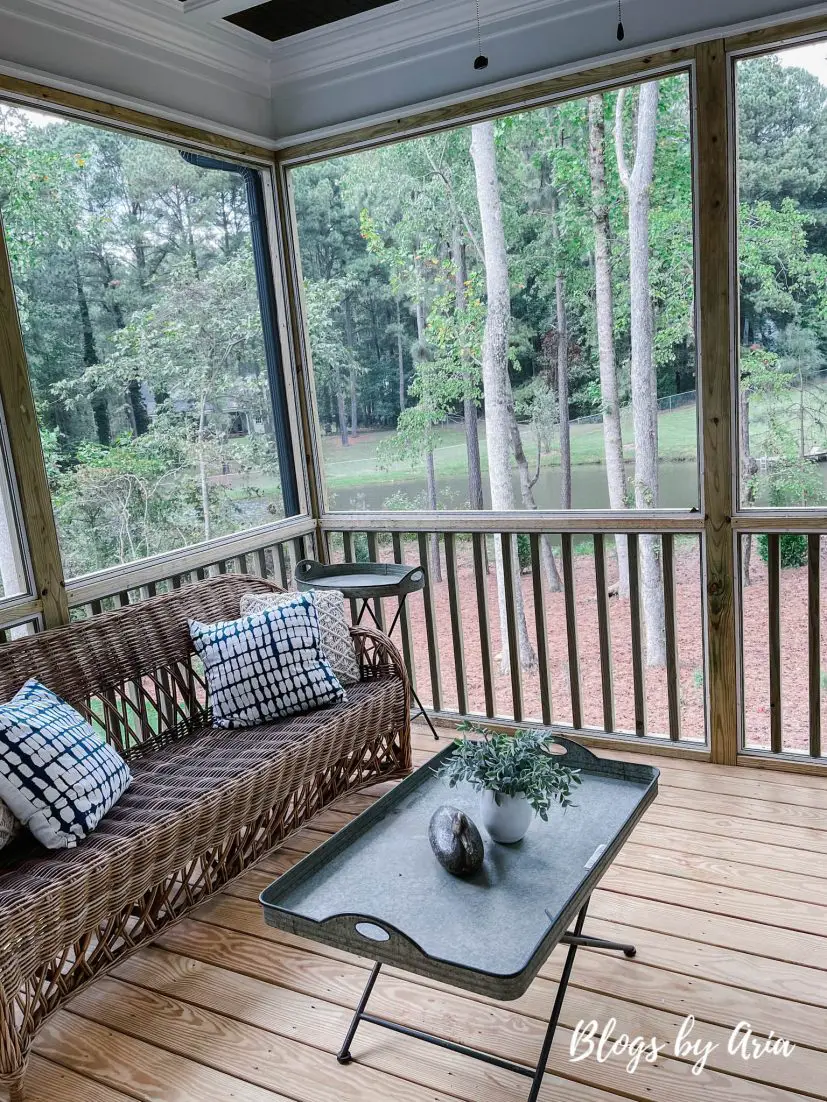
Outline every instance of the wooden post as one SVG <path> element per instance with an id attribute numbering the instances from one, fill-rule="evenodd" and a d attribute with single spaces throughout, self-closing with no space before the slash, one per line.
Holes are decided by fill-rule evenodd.
<path id="1" fill-rule="evenodd" d="M 296 375 L 295 399 L 299 425 L 302 456 L 306 486 L 310 514 L 317 522 L 317 546 L 320 559 L 326 561 L 326 545 L 322 537 L 321 520 L 325 506 L 324 470 L 321 454 L 321 434 L 315 398 L 309 342 L 302 319 L 306 316 L 303 310 L 302 278 L 298 245 L 298 234 L 289 176 L 278 162 L 274 159 L 273 187 L 279 249 L 282 259 L 290 351 L 293 355 Z"/>
<path id="2" fill-rule="evenodd" d="M 22 515 L 21 519 L 32 569 L 35 596 L 41 601 L 44 624 L 47 629 L 69 622 L 68 605 L 57 534 L 25 353 L 2 223 L 0 218 L 0 398 L 5 416 L 12 467 L 8 477 L 16 479 Z"/>
<path id="3" fill-rule="evenodd" d="M 811 757 L 821 757 L 821 643 L 820 620 L 820 555 L 821 535 L 816 533 L 808 535 L 808 600 L 809 622 L 809 750 Z"/>
<path id="4" fill-rule="evenodd" d="M 709 734 L 712 762 L 735 765 L 738 747 L 737 660 L 737 629 L 735 615 L 736 566 L 732 526 L 734 473 L 737 469 L 732 433 L 735 396 L 734 349 L 731 280 L 733 273 L 730 170 L 728 147 L 728 108 L 729 74 L 723 40 L 716 40 L 696 46 L 696 147 L 698 222 L 697 248 L 699 341 L 699 392 L 702 397 L 702 416 L 704 540 L 709 704 Z"/>

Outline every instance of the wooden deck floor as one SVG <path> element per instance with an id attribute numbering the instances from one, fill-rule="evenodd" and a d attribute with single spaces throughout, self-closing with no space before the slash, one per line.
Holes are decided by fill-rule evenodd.
<path id="1" fill-rule="evenodd" d="M 587 932 L 637 943 L 636 961 L 592 950 L 580 952 L 541 1097 L 544 1102 L 607 1102 L 619 1098 L 666 1102 L 784 1102 L 805 1097 L 827 1099 L 827 779 L 661 759 L 661 793 L 593 898 Z M 356 1063 L 341 1069 L 334 1057 L 367 976 L 367 962 L 265 928 L 257 901 L 259 891 L 273 878 L 366 806 L 373 796 L 361 795 L 343 800 L 208 904 L 79 996 L 40 1031 L 27 1083 L 30 1102 L 281 1102 L 521 1102 L 527 1095 L 526 1079 L 365 1024 L 352 1045 Z M 393 970 L 379 979 L 371 1006 L 378 1013 L 531 1064 L 540 1044 L 564 953 L 557 949 L 527 994 L 516 1003 L 495 1004 Z M 569 1061 L 571 1034 L 579 1019 L 592 1019 L 667 1045 L 659 1059 L 629 1075 L 625 1059 Z M 793 1054 L 746 1061 L 726 1047 L 732 1030 L 745 1019 L 759 1036 L 782 1035 L 796 1044 Z M 697 1018 L 692 1037 L 715 1045 L 700 1076 L 672 1048 L 681 1024 L 689 1013 Z M 435 746 L 426 732 L 416 732 L 417 760 L 425 760 Z"/>

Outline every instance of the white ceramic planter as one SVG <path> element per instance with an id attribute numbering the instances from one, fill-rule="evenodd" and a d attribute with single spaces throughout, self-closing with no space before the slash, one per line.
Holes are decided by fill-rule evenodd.
<path id="1" fill-rule="evenodd" d="M 534 812 L 525 796 L 519 795 L 514 797 L 486 790 L 481 793 L 480 808 L 483 825 L 490 836 L 494 841 L 502 843 L 513 843 L 522 839 L 530 827 Z"/>

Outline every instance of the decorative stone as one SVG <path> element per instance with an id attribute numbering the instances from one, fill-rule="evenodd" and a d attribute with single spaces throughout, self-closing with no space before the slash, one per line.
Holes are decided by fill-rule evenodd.
<path id="1" fill-rule="evenodd" d="M 461 877 L 473 875 L 481 867 L 484 857 L 484 846 L 479 830 L 465 813 L 449 805 L 442 805 L 434 812 L 429 825 L 429 839 L 433 852 L 442 866 L 453 875 Z"/>

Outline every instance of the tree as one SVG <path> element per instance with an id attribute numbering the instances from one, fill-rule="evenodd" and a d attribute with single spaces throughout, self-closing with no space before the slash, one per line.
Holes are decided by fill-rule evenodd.
<path id="1" fill-rule="evenodd" d="M 482 359 L 482 368 L 492 508 L 498 511 L 514 510 L 514 498 L 511 480 L 511 429 L 514 418 L 513 399 L 508 373 L 511 308 L 507 252 L 503 227 L 496 154 L 494 122 L 476 123 L 472 128 L 471 154 L 474 164 L 486 270 L 487 308 Z M 525 668 L 535 665 L 536 659 L 528 636 L 516 555 L 511 557 L 514 571 L 513 586 L 520 664 Z M 495 553 L 502 645 L 501 660 L 503 671 L 508 669 L 509 651 L 504 569 L 501 544 L 495 540 Z"/>
<path id="2" fill-rule="evenodd" d="M 641 85 L 638 95 L 633 167 L 627 163 L 624 133 L 624 108 L 627 98 L 625 89 L 619 90 L 616 107 L 615 142 L 618 171 L 628 197 L 629 257 L 631 313 L 631 382 L 635 445 L 635 501 L 638 508 L 655 508 L 658 502 L 658 425 L 657 386 L 654 358 L 653 314 L 649 278 L 649 210 L 657 132 L 658 82 L 648 82 Z M 640 540 L 647 665 L 663 666 L 666 660 L 664 602 L 658 537 L 646 535 Z"/>
<path id="3" fill-rule="evenodd" d="M 606 183 L 605 140 L 605 99 L 603 93 L 589 97 L 589 163 L 594 241 L 595 305 L 601 403 L 607 483 L 610 508 L 617 510 L 625 509 L 627 504 L 627 486 L 624 460 L 614 333 L 614 301 L 612 271 L 611 230 Z M 628 597 L 629 588 L 628 546 L 625 536 L 615 536 L 620 596 Z"/>

